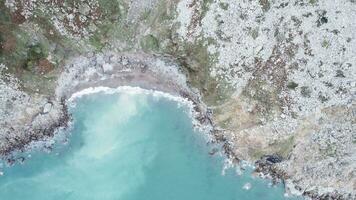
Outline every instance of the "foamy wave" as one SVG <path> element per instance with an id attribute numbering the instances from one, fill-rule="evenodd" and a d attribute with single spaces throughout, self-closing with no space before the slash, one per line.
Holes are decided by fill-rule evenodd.
<path id="1" fill-rule="evenodd" d="M 178 102 L 178 106 L 184 106 L 188 108 L 188 112 L 189 116 L 192 120 L 194 128 L 202 132 L 209 132 L 213 129 L 210 125 L 202 124 L 196 118 L 200 115 L 194 110 L 195 104 L 187 98 L 185 98 L 160 91 L 154 90 L 144 89 L 139 87 L 127 86 L 120 86 L 116 88 L 112 88 L 108 87 L 99 86 L 97 87 L 90 87 L 77 92 L 73 94 L 68 100 L 69 106 L 75 106 L 75 100 L 84 96 L 98 93 L 111 94 L 122 93 L 134 95 L 149 95 L 159 99 L 162 98 L 172 101 Z"/>
<path id="2" fill-rule="evenodd" d="M 83 96 L 97 93 L 102 92 L 106 94 L 124 93 L 129 94 L 134 94 L 132 95 L 138 94 L 151 95 L 155 97 L 161 97 L 174 101 L 181 103 L 193 105 L 193 103 L 188 99 L 182 97 L 171 95 L 171 94 L 155 90 L 151 90 L 145 89 L 139 87 L 125 86 L 120 86 L 116 88 L 112 88 L 100 86 L 96 87 L 90 87 L 75 93 L 68 99 L 69 102 L 73 102 L 74 100 Z"/>

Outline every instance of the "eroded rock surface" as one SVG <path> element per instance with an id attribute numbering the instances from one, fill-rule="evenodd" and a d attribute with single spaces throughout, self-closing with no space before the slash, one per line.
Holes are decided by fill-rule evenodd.
<path id="1" fill-rule="evenodd" d="M 283 157 L 283 161 L 272 165 L 284 177 L 291 178 L 301 192 L 321 195 L 338 191 L 344 198 L 354 198 L 356 189 L 355 164 L 356 157 L 355 150 L 355 86 L 356 82 L 355 35 L 356 24 L 353 19 L 356 15 L 356 6 L 354 1 L 238 1 L 213 1 L 204 15 L 198 21 L 192 16 L 189 23 L 182 19 L 182 24 L 185 28 L 185 35 L 194 32 L 201 33 L 194 39 L 212 38 L 215 42 L 207 46 L 210 55 L 216 55 L 216 61 L 210 68 L 210 75 L 220 82 L 233 88 L 233 94 L 224 101 L 215 104 L 215 118 L 234 142 L 236 154 L 244 159 L 254 161 L 265 155 L 277 154 Z M 180 1 L 186 6 L 186 13 L 193 13 L 197 9 L 190 6 L 193 1 Z M 196 6 L 202 4 L 194 1 Z M 352 192 L 351 196 L 344 195 Z M 185 39 L 192 40 L 189 36 Z"/>
<path id="2" fill-rule="evenodd" d="M 51 135 L 56 127 L 68 118 L 62 99 L 69 90 L 79 87 L 79 82 L 87 81 L 87 86 L 111 78 L 113 87 L 119 78 L 124 84 L 137 79 L 137 85 L 143 85 L 145 70 L 156 75 L 148 77 L 161 77 L 160 72 L 168 74 L 169 80 L 179 78 L 180 85 L 200 95 L 212 114 L 216 129 L 217 139 L 229 143 L 223 147 L 237 157 L 254 163 L 266 172 L 285 179 L 289 191 L 307 195 L 316 199 L 356 199 L 356 106 L 354 101 L 356 92 L 356 3 L 352 0 L 295 0 L 291 1 L 275 0 L 238 1 L 232 0 L 181 0 L 177 1 L 155 0 L 138 1 L 134 0 L 86 0 L 62 1 L 56 0 L 36 1 L 7 0 L 0 3 L 0 60 L 1 66 L 0 89 L 1 94 L 0 111 L 0 148 L 5 153 L 15 146 L 21 147 L 23 137 L 27 143 L 37 135 Z M 157 89 L 165 89 L 160 84 L 177 83 L 176 80 L 161 83 L 159 79 L 147 81 L 156 84 Z M 135 75 L 142 75 L 142 82 Z"/>

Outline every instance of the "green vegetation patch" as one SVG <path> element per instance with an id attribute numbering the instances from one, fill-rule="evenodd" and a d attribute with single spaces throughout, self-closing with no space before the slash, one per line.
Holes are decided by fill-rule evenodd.
<path id="1" fill-rule="evenodd" d="M 5 1 L 1 1 L 0 4 L 0 24 L 7 23 L 9 23 L 11 21 L 11 17 L 9 11 L 5 5 L 4 6 Z"/>
<path id="2" fill-rule="evenodd" d="M 3 52 L 3 46 L 5 41 L 3 36 L 0 31 L 0 56 L 2 56 Z"/>
<path id="3" fill-rule="evenodd" d="M 250 153 L 254 159 L 260 159 L 262 156 L 267 155 L 275 154 L 280 156 L 283 158 L 287 158 L 292 151 L 294 147 L 295 140 L 294 136 L 289 136 L 288 138 L 277 141 L 270 145 L 268 148 L 264 149 L 258 148 L 259 149 L 251 148 L 249 149 Z"/>
<path id="4" fill-rule="evenodd" d="M 319 2 L 318 1 L 318 0 L 309 0 L 309 3 L 313 5 L 314 5 Z"/>
<path id="5" fill-rule="evenodd" d="M 228 3 L 220 2 L 219 4 L 220 8 L 224 10 L 228 10 L 229 6 L 229 4 Z"/>
<path id="6" fill-rule="evenodd" d="M 124 6 L 122 2 L 117 0 L 100 0 L 99 3 L 100 11 L 104 18 L 109 21 L 114 22 L 122 19 L 123 15 L 125 15 L 124 10 L 125 9 L 122 9 Z"/>
<path id="7" fill-rule="evenodd" d="M 335 157 L 335 156 L 337 153 L 337 146 L 333 144 L 328 143 L 326 149 L 324 150 L 322 150 L 322 152 L 324 155 L 325 156 L 331 157 Z"/>
<path id="8" fill-rule="evenodd" d="M 328 48 L 330 46 L 330 42 L 327 40 L 323 40 L 322 45 L 323 48 Z"/>
<path id="9" fill-rule="evenodd" d="M 305 86 L 303 86 L 302 85 L 301 90 L 300 92 L 302 96 L 307 98 L 311 97 L 311 94 L 312 92 L 309 87 Z"/>
<path id="10" fill-rule="evenodd" d="M 277 149 L 276 153 L 284 158 L 287 158 L 290 152 L 293 150 L 294 146 L 295 139 L 294 136 L 290 136 L 290 137 L 282 141 L 275 145 L 276 150 Z"/>
<path id="11" fill-rule="evenodd" d="M 220 103 L 228 98 L 232 94 L 232 89 L 230 85 L 216 80 L 210 76 L 210 68 L 214 63 L 213 56 L 209 55 L 207 48 L 208 45 L 205 45 L 205 41 L 201 40 L 196 42 L 195 44 L 187 43 L 184 46 L 183 52 L 178 57 L 182 66 L 187 70 L 188 74 L 189 81 L 192 86 L 199 88 L 203 95 L 203 100 L 210 105 L 214 105 Z"/>
<path id="12" fill-rule="evenodd" d="M 288 82 L 287 86 L 288 88 L 293 90 L 298 87 L 298 84 L 292 81 L 290 82 Z"/>
<path id="13" fill-rule="evenodd" d="M 48 52 L 43 45 L 42 45 L 38 43 L 36 44 L 30 45 L 28 48 L 27 59 L 26 63 L 23 65 L 24 69 L 30 70 L 33 66 L 37 64 L 40 59 L 45 58 L 48 56 Z"/>
<path id="14" fill-rule="evenodd" d="M 253 29 L 250 31 L 251 38 L 252 37 L 254 39 L 256 39 L 259 35 L 259 31 L 258 27 Z"/>
<path id="15" fill-rule="evenodd" d="M 101 50 L 104 46 L 104 45 L 101 41 L 101 39 L 98 33 L 96 34 L 95 34 L 91 36 L 90 35 L 89 41 L 90 45 L 94 47 L 96 51 L 97 50 Z"/>
<path id="16" fill-rule="evenodd" d="M 150 34 L 145 36 L 141 39 L 140 45 L 141 43 L 141 48 L 145 51 L 158 51 L 159 49 L 159 40 L 154 36 Z"/>

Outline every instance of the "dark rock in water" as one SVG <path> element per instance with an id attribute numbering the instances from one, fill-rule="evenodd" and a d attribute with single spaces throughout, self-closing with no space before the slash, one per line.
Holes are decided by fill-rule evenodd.
<path id="1" fill-rule="evenodd" d="M 209 153 L 209 155 L 213 156 L 214 155 L 219 151 L 217 148 L 213 148 Z"/>
<path id="2" fill-rule="evenodd" d="M 25 158 L 21 156 L 22 157 L 17 158 L 17 161 L 22 164 L 24 163 L 25 159 Z"/>
<path id="3" fill-rule="evenodd" d="M 261 173 L 265 175 L 269 175 L 271 178 L 274 184 L 278 183 L 283 180 L 289 177 L 288 176 L 286 173 L 285 173 L 279 170 L 278 169 L 275 164 L 283 161 L 283 158 L 280 156 L 276 154 L 272 154 L 274 155 L 266 155 L 262 156 L 260 160 L 256 161 L 255 164 L 256 167 L 255 172 Z"/>
<path id="4" fill-rule="evenodd" d="M 214 137 L 217 142 L 221 142 L 223 143 L 227 141 L 227 139 L 223 133 L 220 133 L 222 132 L 215 129 L 213 133 Z"/>
<path id="5" fill-rule="evenodd" d="M 10 166 L 14 165 L 16 161 L 12 158 L 8 158 L 6 161 L 6 163 L 9 167 Z"/>
<path id="6" fill-rule="evenodd" d="M 272 154 L 274 155 L 265 155 L 261 157 L 260 161 L 257 162 L 263 163 L 268 165 L 272 165 L 276 163 L 282 162 L 283 158 L 280 156 L 276 154 Z"/>

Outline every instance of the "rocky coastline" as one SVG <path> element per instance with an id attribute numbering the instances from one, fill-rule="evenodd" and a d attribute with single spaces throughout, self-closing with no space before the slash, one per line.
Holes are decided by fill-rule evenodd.
<path id="1" fill-rule="evenodd" d="M 177 66 L 169 60 L 160 58 L 146 54 L 121 54 L 109 52 L 107 54 L 84 56 L 70 60 L 61 76 L 58 80 L 58 84 L 56 94 L 48 98 L 47 104 L 50 108 L 41 107 L 37 113 L 33 113 L 28 128 L 24 130 L 25 134 L 10 134 L 6 135 L 4 144 L 1 146 L 0 153 L 1 158 L 7 160 L 11 163 L 15 161 L 11 157 L 12 153 L 18 151 L 24 151 L 30 143 L 43 140 L 50 140 L 54 135 L 58 129 L 67 128 L 71 118 L 68 108 L 68 100 L 73 94 L 86 88 L 102 86 L 113 88 L 124 86 L 140 87 L 144 89 L 162 91 L 189 100 L 194 106 L 194 117 L 197 122 L 195 125 L 206 130 L 210 130 L 213 125 L 211 117 L 211 112 L 204 103 L 200 99 L 199 93 L 190 89 L 186 84 L 184 75 L 179 72 Z M 106 69 L 107 65 L 110 65 L 110 69 Z"/>
<path id="2" fill-rule="evenodd" d="M 39 112 L 33 118 L 40 116 L 45 119 L 49 116 L 52 112 L 59 116 L 54 120 L 45 120 L 39 127 L 35 121 L 30 123 L 34 124 L 24 137 L 16 136 L 12 139 L 8 139 L 7 145 L 2 148 L 0 154 L 2 158 L 7 160 L 8 164 L 12 164 L 21 158 L 14 158 L 10 155 L 15 151 L 25 151 L 27 146 L 33 142 L 44 140 L 50 140 L 54 135 L 58 129 L 66 128 L 71 119 L 67 109 L 67 100 L 74 93 L 90 87 L 103 86 L 115 88 L 121 86 L 137 86 L 146 89 L 152 89 L 162 91 L 185 98 L 193 103 L 196 123 L 195 125 L 205 129 L 204 131 L 211 136 L 211 143 L 217 143 L 221 144 L 221 150 L 234 165 L 238 166 L 242 160 L 235 153 L 233 141 L 229 140 L 226 136 L 225 130 L 220 128 L 214 121 L 212 112 L 201 99 L 200 93 L 186 84 L 184 75 L 178 69 L 180 67 L 171 60 L 142 53 L 136 54 L 121 54 L 109 52 L 105 54 L 84 56 L 70 60 L 67 64 L 59 79 L 56 94 L 50 103 L 53 109 Z M 284 159 L 278 155 L 264 155 L 261 159 L 255 162 L 255 171 L 258 176 L 270 178 L 276 183 L 290 178 L 286 173 L 275 167 L 275 164 L 280 162 Z M 349 199 L 352 197 L 335 193 L 319 195 L 309 191 L 300 191 L 294 194 L 300 194 L 318 200 L 330 199 L 334 200 Z M 54 108 L 53 104 L 58 104 L 59 106 Z M 157 67 L 158 62 L 161 66 Z"/>
<path id="3" fill-rule="evenodd" d="M 60 129 L 66 129 L 71 119 L 70 115 L 68 111 L 65 99 L 60 99 L 59 106 L 56 111 L 56 119 L 51 119 L 47 121 L 48 117 L 52 117 L 47 113 L 41 112 L 36 114 L 32 123 L 32 126 L 29 126 L 21 136 L 19 135 L 8 134 L 5 138 L 5 143 L 0 150 L 0 159 L 6 160 L 7 164 L 13 165 L 16 162 L 15 157 L 12 155 L 17 152 L 24 152 L 29 150 L 28 147 L 32 142 L 51 140 L 56 133 Z M 43 121 L 40 124 L 35 120 L 39 120 Z M 21 162 L 24 161 L 24 158 L 20 157 Z"/>
<path id="4" fill-rule="evenodd" d="M 356 78 L 355 58 L 356 40 L 356 5 L 354 0 L 297 0 L 293 1 L 275 0 L 246 1 L 220 0 L 215 1 L 189 0 L 170 1 L 162 0 L 82 0 L 64 1 L 6 0 L 0 3 L 0 155 L 13 164 L 10 152 L 25 151 L 27 144 L 34 140 L 50 139 L 56 131 L 70 122 L 70 116 L 67 112 L 66 101 L 75 92 L 95 86 L 116 87 L 124 85 L 160 91 L 190 99 L 196 106 L 196 125 L 208 125 L 211 137 L 222 144 L 222 150 L 233 163 L 247 162 L 255 165 L 257 175 L 284 181 L 288 193 L 303 195 L 312 199 L 356 199 Z"/>

